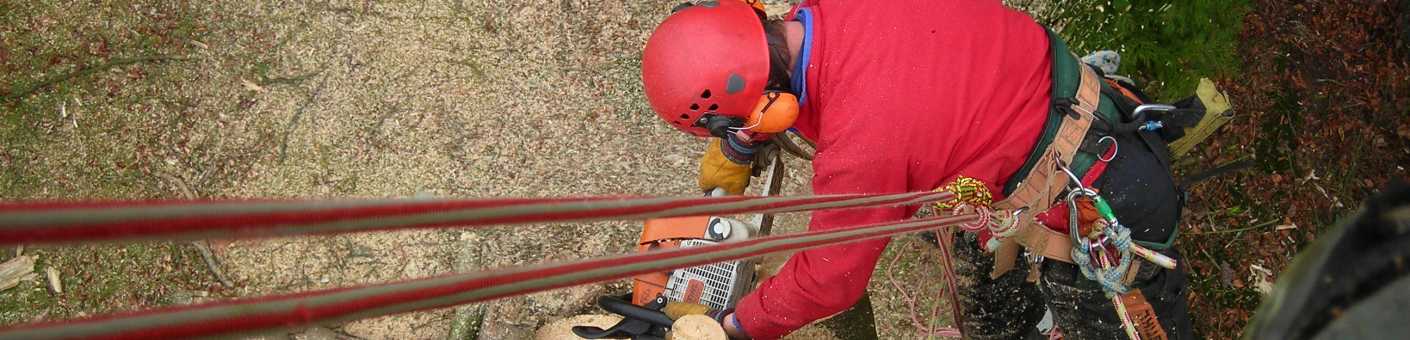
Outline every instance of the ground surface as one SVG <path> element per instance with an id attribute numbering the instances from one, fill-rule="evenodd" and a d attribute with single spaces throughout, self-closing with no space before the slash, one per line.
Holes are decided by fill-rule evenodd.
<path id="1" fill-rule="evenodd" d="M 1410 180 L 1410 85 L 1410 1 L 1322 2 L 1251 1 L 1238 38 L 1242 71 L 1224 80 L 1239 116 L 1212 143 L 1190 159 L 1184 168 L 1187 175 L 1240 159 L 1250 159 L 1254 165 L 1246 171 L 1216 178 L 1192 187 L 1181 249 L 1192 265 L 1192 297 L 1197 329 L 1210 338 L 1236 337 L 1262 297 L 1263 284 L 1275 280 L 1295 254 L 1338 218 L 1346 216 L 1364 199 L 1393 179 Z"/>
<path id="2" fill-rule="evenodd" d="M 295 197 L 299 198 L 441 196 L 486 197 L 628 194 L 677 195 L 692 193 L 698 144 L 654 120 L 642 97 L 638 76 L 639 50 L 650 29 L 675 2 L 587 2 L 440 1 L 428 2 L 189 2 L 122 0 L 100 4 L 48 1 L 0 2 L 0 199 Z M 1210 70 L 1230 92 L 1239 115 L 1212 143 L 1181 164 L 1182 176 L 1238 159 L 1254 159 L 1255 168 L 1193 186 L 1181 248 L 1190 259 L 1197 330 L 1209 338 L 1233 338 L 1259 299 L 1259 282 L 1274 280 L 1288 258 L 1327 224 L 1391 178 L 1407 176 L 1410 103 L 1409 22 L 1405 2 L 1343 3 L 1251 1 L 1238 35 L 1239 71 Z M 360 234 L 340 236 L 211 242 L 233 286 L 223 287 L 208 271 L 195 247 L 184 243 L 30 247 L 23 252 L 38 256 L 38 268 L 58 268 L 66 289 L 62 295 L 50 294 L 39 280 L 0 292 L 0 323 L 10 325 L 162 306 L 627 252 L 636 236 L 636 224 L 626 222 Z M 337 336 L 368 338 L 525 338 L 548 320 L 588 311 L 595 295 L 625 289 L 620 281 L 465 307 L 331 325 Z M 933 253 L 913 238 L 902 238 L 887 251 L 882 268 L 896 268 L 894 281 L 879 271 L 871 287 L 883 338 L 910 338 L 917 334 L 907 305 L 891 283 L 919 292 L 936 291 Z M 807 193 L 808 166 L 795 160 L 785 187 L 788 194 Z M 807 216 L 789 215 L 780 220 L 780 232 L 799 231 Z M 794 338 L 826 337 L 824 330 L 807 329 Z M 923 322 L 930 310 L 926 300 L 917 308 Z"/>

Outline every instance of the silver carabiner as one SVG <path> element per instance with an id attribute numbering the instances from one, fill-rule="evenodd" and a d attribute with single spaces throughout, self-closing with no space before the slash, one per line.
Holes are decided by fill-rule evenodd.
<path id="1" fill-rule="evenodd" d="M 1026 206 L 1014 210 L 1012 214 L 1011 219 L 1016 222 L 1019 217 L 1025 212 L 1030 208 Z"/>
<path id="2" fill-rule="evenodd" d="M 1058 169 L 1069 177 L 1071 181 L 1069 185 L 1078 189 L 1086 190 L 1086 188 L 1082 183 L 1081 179 L 1068 169 L 1064 164 L 1058 163 L 1057 165 Z"/>

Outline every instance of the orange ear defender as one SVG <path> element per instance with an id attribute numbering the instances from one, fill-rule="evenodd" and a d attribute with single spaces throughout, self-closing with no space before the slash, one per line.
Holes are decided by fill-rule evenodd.
<path id="1" fill-rule="evenodd" d="M 799 113 L 799 106 L 797 97 L 790 93 L 778 91 L 766 91 L 750 115 L 746 125 L 750 131 L 761 133 L 779 133 L 791 128 Z"/>
<path id="2" fill-rule="evenodd" d="M 765 5 L 762 0 L 743 0 L 743 2 L 750 5 L 758 11 L 762 13 L 766 10 Z"/>

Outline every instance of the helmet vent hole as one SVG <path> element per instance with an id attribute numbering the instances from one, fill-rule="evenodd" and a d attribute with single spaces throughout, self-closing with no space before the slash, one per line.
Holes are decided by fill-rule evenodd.
<path id="1" fill-rule="evenodd" d="M 714 111 L 718 109 L 718 104 L 711 104 L 708 109 L 710 111 Z"/>
<path id="2" fill-rule="evenodd" d="M 701 98 L 707 99 L 711 97 L 711 91 L 707 89 L 700 94 Z"/>
<path id="3" fill-rule="evenodd" d="M 687 114 L 681 114 L 680 117 L 682 119 L 689 119 L 689 115 Z"/>
<path id="4" fill-rule="evenodd" d="M 691 104 L 690 109 L 693 111 L 698 111 L 699 109 L 699 104 L 693 104 L 695 103 Z"/>

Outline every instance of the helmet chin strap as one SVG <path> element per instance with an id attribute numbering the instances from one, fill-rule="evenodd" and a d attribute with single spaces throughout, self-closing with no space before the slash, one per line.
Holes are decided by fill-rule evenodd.
<path id="1" fill-rule="evenodd" d="M 704 116 L 704 126 L 714 137 L 725 138 L 735 130 L 740 129 L 739 127 L 743 126 L 745 122 L 738 118 L 729 116 L 711 114 Z"/>

